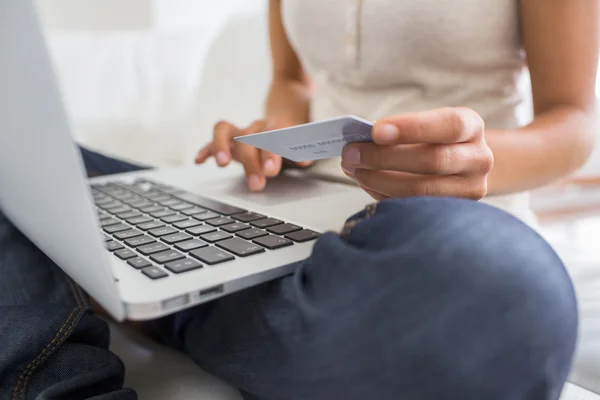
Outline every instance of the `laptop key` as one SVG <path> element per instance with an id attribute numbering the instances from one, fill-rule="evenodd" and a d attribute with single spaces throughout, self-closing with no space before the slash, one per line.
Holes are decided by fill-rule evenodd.
<path id="1" fill-rule="evenodd" d="M 127 220 L 130 219 L 138 217 L 142 215 L 137 211 L 131 211 L 131 210 L 128 212 L 126 212 L 118 214 L 117 215 L 119 218 Z"/>
<path id="2" fill-rule="evenodd" d="M 146 216 L 140 215 L 141 216 L 126 219 L 127 222 L 133 225 L 137 225 L 153 221 L 152 219 Z"/>
<path id="3" fill-rule="evenodd" d="M 112 209 L 118 208 L 122 206 L 122 203 L 121 203 L 117 201 L 113 201 L 105 204 L 99 205 L 97 206 L 99 207 L 106 211 L 110 211 Z"/>
<path id="4" fill-rule="evenodd" d="M 164 206 L 168 207 L 177 205 L 182 203 L 181 201 L 173 198 L 169 198 L 169 199 L 162 201 L 158 202 L 163 206 Z"/>
<path id="5" fill-rule="evenodd" d="M 205 209 L 195 206 L 194 207 L 183 210 L 181 210 L 181 213 L 185 215 L 190 216 L 207 212 Z"/>
<path id="6" fill-rule="evenodd" d="M 161 218 L 161 222 L 162 221 L 166 223 L 171 224 L 182 221 L 187 219 L 187 217 L 182 215 L 176 214 L 177 215 L 172 215 Z"/>
<path id="7" fill-rule="evenodd" d="M 221 227 L 222 230 L 231 233 L 233 233 L 252 228 L 249 225 L 241 223 L 234 223 L 232 224 L 226 225 Z"/>
<path id="8" fill-rule="evenodd" d="M 113 234 L 122 231 L 128 230 L 132 229 L 128 226 L 124 224 L 120 223 L 114 225 L 106 226 L 103 228 L 106 233 Z"/>
<path id="9" fill-rule="evenodd" d="M 100 226 L 102 227 L 106 227 L 112 225 L 120 224 L 120 221 L 114 218 L 107 218 L 109 219 L 104 219 L 100 221 Z"/>
<path id="10" fill-rule="evenodd" d="M 104 234 L 102 234 L 104 241 L 107 242 L 112 241 L 112 238 Z"/>
<path id="11" fill-rule="evenodd" d="M 168 274 L 163 271 L 159 268 L 154 266 L 150 267 L 142 268 L 141 272 L 145 275 L 154 280 L 163 278 L 168 277 Z"/>
<path id="12" fill-rule="evenodd" d="M 192 238 L 191 236 L 181 232 L 179 232 L 173 234 L 161 237 L 161 240 L 169 244 L 172 244 L 187 240 Z"/>
<path id="13" fill-rule="evenodd" d="M 258 244 L 267 248 L 273 250 L 293 245 L 294 244 L 291 240 L 277 236 L 269 235 L 253 240 L 254 243 Z"/>
<path id="14" fill-rule="evenodd" d="M 218 232 L 214 232 L 206 234 L 200 236 L 201 238 L 202 239 L 210 243 L 214 243 L 219 241 L 222 240 L 228 239 L 232 237 L 232 235 L 228 233 L 220 231 L 216 231 Z"/>
<path id="15" fill-rule="evenodd" d="M 153 204 L 149 206 L 140 208 L 140 212 L 141 211 L 145 213 L 151 213 L 160 211 L 164 209 L 163 207 L 159 206 Z"/>
<path id="16" fill-rule="evenodd" d="M 115 241 L 108 241 L 110 242 L 106 242 L 105 247 L 106 245 L 107 250 L 111 251 L 111 252 L 119 250 L 125 248 L 121 244 Z"/>
<path id="17" fill-rule="evenodd" d="M 311 230 L 305 229 L 300 231 L 295 232 L 285 235 L 285 237 L 292 240 L 296 242 L 300 242 L 300 243 L 309 241 L 314 240 L 322 236 L 320 233 Z"/>
<path id="18" fill-rule="evenodd" d="M 284 223 L 286 224 L 277 225 L 267 229 L 267 231 L 268 231 L 277 235 L 285 235 L 285 234 L 293 232 L 302 230 L 302 227 L 292 224 L 288 223 Z"/>
<path id="19" fill-rule="evenodd" d="M 134 204 L 138 204 L 140 202 L 140 198 L 136 196 L 136 197 L 131 198 L 133 199 L 123 201 L 123 203 L 133 208 L 138 208 L 134 206 Z M 142 206 L 146 206 L 150 204 L 145 204 Z"/>
<path id="20" fill-rule="evenodd" d="M 107 196 L 102 197 L 104 198 L 97 199 L 95 200 L 95 204 L 100 207 L 104 206 L 102 205 L 107 205 L 114 202 L 115 201 L 111 198 Z"/>
<path id="21" fill-rule="evenodd" d="M 155 202 L 159 202 L 166 201 L 172 199 L 170 196 L 162 194 L 163 193 L 154 193 L 156 194 L 146 195 L 145 197 Z"/>
<path id="22" fill-rule="evenodd" d="M 197 226 L 202 224 L 202 223 L 196 220 L 192 219 L 188 219 L 180 222 L 174 223 L 174 226 L 179 229 L 185 229 Z"/>
<path id="23" fill-rule="evenodd" d="M 137 269 L 139 269 L 151 266 L 152 264 L 148 261 L 140 257 L 134 257 L 136 258 L 128 259 L 127 263 Z"/>
<path id="24" fill-rule="evenodd" d="M 127 249 L 124 249 L 116 251 L 115 252 L 114 254 L 118 257 L 123 260 L 125 260 L 136 257 L 137 256 L 135 252 L 133 250 Z"/>
<path id="25" fill-rule="evenodd" d="M 206 264 L 213 265 L 233 260 L 236 258 L 228 253 L 220 249 L 210 246 L 212 247 L 206 247 L 201 249 L 195 250 L 190 253 L 193 257 L 198 259 Z"/>
<path id="26" fill-rule="evenodd" d="M 134 230 L 130 230 L 117 233 L 114 234 L 115 237 L 121 240 L 123 240 L 143 235 L 141 234 L 143 233 L 137 230 L 133 229 Z"/>
<path id="27" fill-rule="evenodd" d="M 160 264 L 164 264 L 173 261 L 184 258 L 184 255 L 174 250 L 168 250 L 158 253 L 156 253 L 150 256 L 150 259 L 155 262 Z"/>
<path id="28" fill-rule="evenodd" d="M 251 222 L 251 226 L 252 225 L 259 228 L 266 228 L 277 225 L 282 224 L 283 224 L 283 221 L 273 218 L 266 218 L 262 219 Z"/>
<path id="29" fill-rule="evenodd" d="M 192 235 L 197 236 L 207 233 L 216 231 L 216 228 L 213 227 L 208 225 L 200 225 L 202 226 L 197 226 L 192 228 L 186 229 L 186 232 Z"/>
<path id="30" fill-rule="evenodd" d="M 265 216 L 257 213 L 251 212 L 243 212 L 245 213 L 235 214 L 231 216 L 231 217 L 241 222 L 250 222 L 265 218 Z"/>
<path id="31" fill-rule="evenodd" d="M 184 259 L 182 260 L 175 261 L 165 264 L 165 268 L 170 271 L 177 274 L 197 269 L 202 268 L 202 264 L 194 260 L 190 259 Z"/>
<path id="32" fill-rule="evenodd" d="M 200 207 L 208 209 L 223 215 L 231 215 L 245 212 L 246 210 L 226 204 L 210 199 L 190 193 L 182 193 L 175 196 L 182 200 L 191 203 Z"/>
<path id="33" fill-rule="evenodd" d="M 253 229 L 246 230 L 236 233 L 237 237 L 238 236 L 245 239 L 250 240 L 268 235 L 269 234 L 265 231 L 255 228 Z"/>
<path id="34" fill-rule="evenodd" d="M 233 238 L 229 239 L 216 243 L 216 246 L 220 247 L 238 256 L 244 257 L 260 253 L 265 252 L 265 249 L 260 246 L 244 240 L 239 238 Z"/>
<path id="35" fill-rule="evenodd" d="M 211 219 L 218 218 L 221 216 L 211 211 L 207 211 L 201 214 L 193 215 L 193 218 L 198 220 L 201 221 L 205 221 Z"/>
<path id="36" fill-rule="evenodd" d="M 130 203 L 127 203 L 132 207 L 138 209 L 139 209 L 151 206 L 154 204 L 146 199 L 141 199 Z"/>
<path id="37" fill-rule="evenodd" d="M 175 244 L 175 248 L 182 251 L 187 252 L 200 248 L 208 246 L 208 244 L 200 240 L 196 239 L 191 239 L 193 240 L 189 240 Z"/>
<path id="38" fill-rule="evenodd" d="M 174 233 L 178 232 L 177 230 L 169 226 L 165 226 L 165 227 L 158 228 L 150 230 L 149 232 L 152 236 L 159 237 L 168 235 Z"/>
<path id="39" fill-rule="evenodd" d="M 181 202 L 181 204 L 179 204 L 171 206 L 169 207 L 173 210 L 179 211 L 187 209 L 190 209 L 194 207 L 192 204 L 186 203 Z"/>
<path id="40" fill-rule="evenodd" d="M 137 247 L 151 243 L 155 242 L 155 239 L 149 236 L 145 235 L 141 236 L 139 236 L 127 239 L 125 242 L 128 246 L 133 247 Z"/>
<path id="41" fill-rule="evenodd" d="M 138 228 L 145 231 L 153 229 L 158 228 L 165 226 L 165 224 L 159 221 L 155 221 L 151 220 L 151 222 L 146 222 L 141 224 L 137 224 L 137 228 Z"/>
<path id="42" fill-rule="evenodd" d="M 162 218 L 168 216 L 170 216 L 176 214 L 174 211 L 167 209 L 161 209 L 161 210 L 156 212 L 150 213 L 151 216 L 157 218 Z"/>
<path id="43" fill-rule="evenodd" d="M 228 217 L 221 217 L 219 218 L 211 219 L 206 221 L 206 223 L 210 225 L 219 227 L 220 226 L 230 224 L 235 222 L 234 220 Z"/>
<path id="44" fill-rule="evenodd" d="M 136 250 L 139 252 L 144 255 L 149 255 L 160 252 L 164 251 L 169 250 L 168 246 L 162 243 L 158 242 L 153 242 L 155 243 L 150 243 L 146 245 L 139 246 Z"/>
<path id="45" fill-rule="evenodd" d="M 132 210 L 129 206 L 121 205 L 120 207 L 114 208 L 109 210 L 109 212 L 115 215 L 117 215 L 123 213 L 129 212 Z"/>

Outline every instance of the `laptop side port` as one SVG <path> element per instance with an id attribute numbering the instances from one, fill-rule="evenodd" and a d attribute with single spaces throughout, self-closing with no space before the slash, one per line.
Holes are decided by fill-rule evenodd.
<path id="1" fill-rule="evenodd" d="M 200 297 L 205 297 L 217 295 L 224 293 L 224 285 L 219 285 L 217 286 L 216 286 L 201 290 L 199 293 Z"/>

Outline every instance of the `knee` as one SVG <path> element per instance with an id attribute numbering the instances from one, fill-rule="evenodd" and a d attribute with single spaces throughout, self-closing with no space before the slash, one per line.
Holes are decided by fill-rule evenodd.
<path id="1" fill-rule="evenodd" d="M 576 341 L 578 321 L 577 304 L 571 280 L 561 260 L 547 242 L 535 231 L 517 219 L 495 208 L 476 202 L 439 199 L 414 205 L 414 215 L 421 219 L 416 224 L 421 239 L 412 239 L 412 247 L 422 247 L 426 250 L 409 251 L 413 263 L 427 272 L 416 272 L 415 279 L 426 280 L 430 298 L 437 297 L 437 301 L 423 299 L 424 303 L 435 304 L 438 310 L 433 318 L 444 322 L 439 327 L 450 337 L 456 338 L 457 343 L 446 342 L 446 346 L 454 346 L 480 362 L 491 355 L 498 367 L 495 372 L 504 374 L 515 390 L 530 391 L 534 398 L 548 398 L 548 394 L 560 389 L 570 370 Z M 443 353 L 459 360 L 460 354 L 446 348 Z M 399 269 L 397 279 L 405 279 L 405 273 Z M 401 214 L 407 213 L 404 205 L 398 208 Z M 398 254 L 398 261 L 405 261 L 405 255 Z"/>
<path id="2" fill-rule="evenodd" d="M 389 332 L 389 338 L 413 336 L 417 342 L 399 346 L 398 357 L 419 363 L 422 358 L 423 345 L 439 359 L 424 368 L 434 375 L 441 373 L 448 377 L 447 382 L 456 382 L 461 374 L 476 374 L 503 375 L 506 389 L 497 388 L 496 399 L 501 393 L 510 397 L 520 390 L 546 394 L 560 389 L 570 369 L 577 335 L 577 305 L 571 281 L 560 259 L 549 245 L 535 231 L 515 218 L 495 208 L 476 202 L 453 199 L 410 199 L 380 203 L 377 211 L 347 230 L 344 241 L 331 238 L 316 246 L 316 254 L 328 257 L 330 269 L 320 269 L 329 277 L 328 282 L 347 288 L 336 303 L 340 310 L 349 302 L 359 304 L 362 315 L 356 317 L 372 324 L 381 324 L 372 316 L 395 315 L 394 321 L 382 329 Z M 486 387 L 461 387 L 471 394 Z M 447 367 L 443 373 L 436 369 L 445 363 Z"/>
<path id="3" fill-rule="evenodd" d="M 384 220 L 395 221 L 399 227 L 394 227 L 386 233 L 385 250 L 394 262 L 393 275 L 385 278 L 411 282 L 422 287 L 432 284 L 438 284 L 438 297 L 440 291 L 445 291 L 455 300 L 445 299 L 452 302 L 471 301 L 478 304 L 480 312 L 489 312 L 490 320 L 504 325 L 518 336 L 514 339 L 522 342 L 529 334 L 530 346 L 538 348 L 543 343 L 572 353 L 577 329 L 577 304 L 572 282 L 561 260 L 549 244 L 534 230 L 516 218 L 498 209 L 481 203 L 456 199 L 439 199 L 434 198 L 392 202 L 389 213 Z"/>

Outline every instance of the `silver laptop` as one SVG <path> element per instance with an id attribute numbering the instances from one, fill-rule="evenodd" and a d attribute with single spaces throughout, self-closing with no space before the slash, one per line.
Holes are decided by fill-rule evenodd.
<path id="1" fill-rule="evenodd" d="M 7 0 L 0 3 L 0 209 L 22 232 L 105 308 L 114 318 L 138 320 L 155 318 L 205 302 L 291 272 L 293 263 L 306 258 L 320 234 L 316 229 L 264 212 L 265 208 L 252 209 L 215 198 L 213 188 L 207 185 L 203 193 L 181 190 L 169 180 L 157 181 L 142 173 L 88 181 L 78 149 L 71 136 L 34 8 L 31 0 Z M 174 181 L 185 183 L 185 176 Z"/>

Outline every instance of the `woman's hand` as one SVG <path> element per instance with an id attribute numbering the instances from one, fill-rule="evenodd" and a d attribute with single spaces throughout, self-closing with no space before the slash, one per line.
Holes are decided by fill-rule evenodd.
<path id="1" fill-rule="evenodd" d="M 344 149 L 342 157 L 342 167 L 347 175 L 354 179 L 364 190 L 377 200 L 417 196 L 443 196 L 469 198 L 479 200 L 487 194 L 487 177 L 493 166 L 493 155 L 485 140 L 483 119 L 471 109 L 459 108 L 446 108 L 419 113 L 404 114 L 383 119 L 375 124 L 372 135 L 374 143 L 356 143 L 348 146 Z"/>
<path id="2" fill-rule="evenodd" d="M 244 167 L 248 186 L 253 191 L 262 191 L 266 184 L 266 178 L 276 176 L 280 173 L 283 162 L 281 156 L 232 140 L 236 137 L 270 130 L 283 129 L 297 124 L 281 121 L 257 120 L 245 129 L 241 129 L 226 121 L 221 121 L 215 125 L 213 141 L 200 150 L 195 160 L 197 164 L 203 163 L 211 157 L 215 157 L 217 164 L 221 167 L 225 167 L 233 160 L 241 163 Z M 299 163 L 295 166 L 305 167 L 311 163 Z"/>

